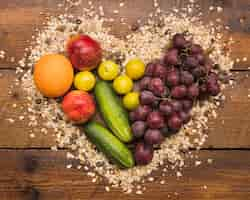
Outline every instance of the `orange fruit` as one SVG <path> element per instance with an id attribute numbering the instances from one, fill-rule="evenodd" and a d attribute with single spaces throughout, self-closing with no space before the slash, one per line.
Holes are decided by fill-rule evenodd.
<path id="1" fill-rule="evenodd" d="M 34 81 L 37 88 L 44 96 L 49 97 L 58 97 L 64 95 L 70 88 L 72 84 L 74 75 L 73 68 L 71 63 L 65 56 L 57 54 L 50 54 L 42 57 L 40 59 L 35 65 L 34 72 Z"/>

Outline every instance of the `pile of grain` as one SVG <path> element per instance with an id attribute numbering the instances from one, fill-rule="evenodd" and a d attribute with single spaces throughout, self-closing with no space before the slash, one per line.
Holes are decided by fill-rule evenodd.
<path id="1" fill-rule="evenodd" d="M 207 128 L 208 116 L 216 117 L 216 108 L 224 98 L 222 94 L 218 97 L 209 99 L 209 101 L 198 103 L 192 111 L 193 120 L 185 126 L 184 126 L 179 133 L 165 140 L 162 144 L 159 149 L 155 151 L 153 160 L 149 165 L 145 166 L 136 167 L 126 170 L 120 170 L 114 165 L 110 164 L 102 153 L 96 151 L 94 146 L 87 139 L 83 131 L 78 127 L 74 126 L 71 122 L 67 121 L 60 107 L 60 99 L 49 99 L 45 98 L 36 90 L 33 82 L 32 73 L 34 64 L 42 55 L 50 53 L 60 53 L 65 54 L 65 44 L 70 36 L 75 34 L 82 33 L 87 34 L 99 41 L 105 51 L 105 57 L 112 57 L 123 64 L 131 57 L 140 57 L 146 62 L 161 57 L 162 53 L 174 33 L 186 31 L 195 42 L 200 43 L 205 49 L 214 48 L 210 56 L 219 64 L 220 70 L 227 71 L 232 68 L 233 63 L 229 56 L 229 52 L 222 52 L 223 46 L 219 32 L 222 27 L 214 24 L 203 25 L 198 17 L 192 17 L 192 11 L 195 7 L 193 3 L 181 12 L 189 14 L 178 14 L 178 10 L 168 13 L 163 13 L 157 5 L 155 0 L 156 13 L 150 13 L 147 21 L 142 24 L 138 23 L 136 28 L 132 28 L 133 32 L 126 37 L 126 41 L 115 37 L 109 33 L 110 29 L 102 24 L 106 21 L 113 21 L 103 16 L 99 17 L 91 10 L 85 9 L 81 16 L 74 16 L 66 14 L 50 18 L 46 27 L 35 36 L 35 41 L 27 51 L 28 56 L 24 58 L 20 61 L 20 68 L 17 69 L 17 73 L 23 73 L 22 68 L 29 68 L 24 73 L 22 80 L 22 86 L 27 95 L 28 102 L 27 106 L 29 114 L 27 117 L 30 119 L 29 126 L 36 127 L 38 123 L 42 121 L 43 125 L 41 132 L 47 134 L 49 129 L 54 129 L 49 134 L 55 133 L 55 138 L 59 147 L 65 147 L 69 149 L 68 158 L 79 159 L 85 170 L 89 171 L 87 174 L 93 178 L 93 183 L 97 180 L 96 176 L 98 174 L 106 178 L 110 185 L 114 187 L 120 187 L 126 192 L 131 192 L 134 187 L 134 183 L 141 181 L 153 171 L 161 168 L 163 174 L 169 169 L 177 168 L 180 169 L 184 166 L 185 154 L 190 148 L 195 148 L 199 149 L 206 140 L 207 136 L 204 132 Z M 178 170 L 177 176 L 182 176 Z M 105 189 L 109 192 L 109 186 Z M 51 148 L 57 150 L 56 146 Z M 141 190 L 136 192 L 140 194 Z"/>

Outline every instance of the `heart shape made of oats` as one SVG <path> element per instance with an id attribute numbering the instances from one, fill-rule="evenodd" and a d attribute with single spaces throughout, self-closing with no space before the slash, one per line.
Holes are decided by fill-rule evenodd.
<path id="1" fill-rule="evenodd" d="M 157 14 L 156 20 L 149 17 L 146 22 L 132 26 L 132 31 L 124 37 L 113 35 L 111 26 L 103 25 L 111 20 L 103 17 L 99 19 L 84 15 L 76 17 L 69 15 L 51 18 L 46 27 L 38 32 L 33 45 L 29 48 L 29 55 L 21 61 L 27 63 L 28 69 L 22 76 L 22 87 L 27 96 L 29 117 L 33 118 L 29 125 L 36 127 L 39 121 L 43 127 L 40 131 L 46 134 L 54 132 L 57 146 L 51 148 L 55 150 L 59 147 L 64 147 L 69 149 L 67 157 L 79 160 L 81 166 L 92 171 L 89 175 L 98 174 L 106 178 L 111 185 L 115 187 L 121 186 L 125 192 L 131 191 L 134 182 L 138 182 L 155 170 L 160 169 L 164 173 L 169 166 L 173 168 L 183 168 L 185 159 L 185 153 L 191 148 L 199 149 L 208 137 L 204 132 L 207 127 L 208 119 L 218 106 L 218 100 L 223 100 L 223 90 L 226 84 L 220 77 L 220 73 L 226 74 L 233 66 L 228 52 L 222 52 L 223 46 L 220 35 L 215 33 L 213 25 L 205 26 L 198 17 L 182 17 L 172 14 Z M 102 61 L 111 61 L 98 70 Z M 42 62 L 38 61 L 44 56 L 48 56 Z M 86 53 L 86 47 L 90 47 Z M 47 71 L 43 71 L 46 65 Z M 52 84 L 56 89 L 52 90 Z"/>

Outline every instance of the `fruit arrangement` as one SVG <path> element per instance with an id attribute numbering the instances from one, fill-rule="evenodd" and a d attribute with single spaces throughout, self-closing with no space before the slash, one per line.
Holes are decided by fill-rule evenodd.
<path id="1" fill-rule="evenodd" d="M 165 138 L 177 132 L 181 129 L 183 125 L 189 122 L 191 118 L 191 111 L 193 106 L 197 100 L 201 100 L 210 96 L 217 96 L 220 92 L 220 88 L 218 76 L 214 70 L 213 72 L 213 63 L 209 58 L 205 50 L 199 45 L 187 40 L 186 39 L 184 34 L 175 34 L 171 40 L 172 45 L 167 50 L 163 58 L 155 62 L 148 63 L 145 72 L 145 76 L 139 81 L 140 95 L 140 106 L 129 114 L 132 125 L 132 131 L 134 135 L 139 141 L 136 148 L 135 158 L 138 164 L 146 164 L 150 162 L 153 156 L 153 145 L 160 145 Z"/>
<path id="2" fill-rule="evenodd" d="M 103 52 L 100 44 L 88 35 L 78 35 L 69 39 L 66 47 L 68 58 L 62 55 L 53 54 L 42 56 L 35 66 L 34 73 L 34 81 L 37 88 L 44 96 L 51 98 L 62 97 L 61 107 L 67 119 L 76 124 L 82 124 L 89 140 L 113 162 L 124 168 L 129 168 L 135 165 L 145 165 L 153 161 L 154 147 L 160 145 L 166 138 L 178 132 L 184 125 L 190 121 L 192 108 L 198 100 L 218 95 L 220 91 L 218 76 L 213 67 L 213 63 L 206 52 L 200 45 L 186 39 L 185 33 L 178 33 L 173 36 L 170 47 L 166 51 L 161 59 L 149 63 L 145 66 L 144 62 L 138 58 L 129 59 L 124 68 L 112 60 L 102 59 Z M 97 110 L 101 115 L 105 126 L 95 121 L 94 116 Z M 135 90 L 135 84 L 139 89 Z"/>

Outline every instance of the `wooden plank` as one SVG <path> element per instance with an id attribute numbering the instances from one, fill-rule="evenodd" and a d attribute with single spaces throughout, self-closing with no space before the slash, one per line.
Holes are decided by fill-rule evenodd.
<path id="1" fill-rule="evenodd" d="M 234 69 L 247 69 L 250 65 L 249 59 L 245 62 L 241 61 L 245 57 L 249 57 L 250 53 L 246 45 L 250 42 L 250 31 L 249 27 L 250 19 L 250 0 L 231 0 L 229 1 L 200 1 L 202 6 L 202 11 L 205 12 L 204 21 L 211 21 L 215 22 L 219 19 L 221 19 L 222 23 L 230 28 L 230 30 L 224 33 L 224 38 L 228 38 L 232 37 L 236 43 L 232 47 L 232 52 L 231 56 L 234 60 L 241 59 L 235 63 Z M 218 6 L 224 9 L 221 13 L 216 12 Z M 207 9 L 213 5 L 215 11 L 212 12 Z"/>
<path id="2" fill-rule="evenodd" d="M 234 72 L 234 76 L 237 82 L 234 88 L 230 89 L 230 88 L 225 91 L 226 99 L 225 103 L 219 108 L 218 117 L 217 119 L 211 119 L 209 126 L 209 137 L 205 147 L 224 148 L 250 148 L 250 108 L 249 106 L 250 98 L 248 98 L 248 90 L 250 87 L 250 79 L 247 77 L 250 73 L 250 72 Z M 55 143 L 52 131 L 45 135 L 42 134 L 39 127 L 34 131 L 36 136 L 33 140 L 29 136 L 30 129 L 27 125 L 29 121 L 27 119 L 19 120 L 19 116 L 24 114 L 25 101 L 21 89 L 17 86 L 14 90 L 14 94 L 8 94 L 9 88 L 16 78 L 15 72 L 11 70 L 0 70 L 2 76 L 0 79 L 0 85 L 1 89 L 0 98 L 0 147 L 6 148 L 11 147 L 16 148 L 51 147 Z M 10 123 L 5 119 L 12 118 L 17 121 L 14 123 Z M 13 108 L 13 104 L 17 104 L 17 108 Z"/>
<path id="3" fill-rule="evenodd" d="M 48 12 L 54 15 L 58 15 L 63 10 L 57 8 L 56 4 L 60 1 L 50 1 L 46 0 L 40 1 L 32 1 L 26 0 L 22 1 L 16 0 L 10 0 L 7 4 L 4 2 L 0 3 L 0 30 L 1 48 L 7 51 L 10 57 L 15 56 L 18 60 L 23 56 L 25 48 L 29 46 L 29 41 L 35 32 L 35 28 L 41 28 L 42 24 L 45 20 L 45 16 L 40 14 L 40 12 Z M 247 45 L 250 42 L 249 29 L 248 25 L 250 20 L 249 10 L 250 0 L 245 1 L 243 0 L 239 1 L 235 0 L 227 1 L 211 1 L 200 0 L 196 2 L 199 3 L 205 15 L 204 20 L 206 21 L 213 19 L 215 20 L 219 15 L 214 12 L 209 14 L 208 12 L 210 5 L 219 5 L 223 7 L 225 11 L 222 15 L 225 24 L 229 25 L 233 30 L 229 33 L 238 41 L 233 48 L 233 58 L 242 58 L 250 54 L 250 50 Z M 108 16 L 114 16 L 113 11 L 115 9 L 120 9 L 119 17 L 115 17 L 117 20 L 112 25 L 113 33 L 118 36 L 123 36 L 127 34 L 129 30 L 127 26 L 123 26 L 118 22 L 121 16 L 125 17 L 128 24 L 133 24 L 137 19 L 146 17 L 148 13 L 152 11 L 152 3 L 146 3 L 142 0 L 134 1 L 126 1 L 124 8 L 119 8 L 119 3 L 115 1 L 102 0 L 102 4 L 107 15 Z M 188 1 L 179 0 L 181 1 L 169 0 L 167 1 L 159 0 L 159 4 L 164 11 L 174 7 L 183 7 Z M 16 64 L 5 61 L 0 61 L 0 67 L 4 68 L 9 67 L 16 67 Z M 246 68 L 250 66 L 250 58 L 247 62 L 241 63 L 237 63 L 235 67 L 238 68 Z M 81 12 L 81 5 L 77 8 L 72 10 L 72 14 L 76 14 Z M 100 2 L 97 0 L 92 0 L 97 9 Z M 82 6 L 87 7 L 87 0 L 83 0 Z M 240 23 L 240 18 L 244 18 L 244 23 Z"/>
<path id="4" fill-rule="evenodd" d="M 12 148 L 19 147 L 49 147 L 55 144 L 54 138 L 52 133 L 47 135 L 41 134 L 41 126 L 39 126 L 34 130 L 32 131 L 30 127 L 27 126 L 29 120 L 19 120 L 19 116 L 25 115 L 25 110 L 27 110 L 27 106 L 25 107 L 26 103 L 25 98 L 26 97 L 22 95 L 22 91 L 20 87 L 13 84 L 17 77 L 13 70 L 0 70 L 1 75 L 0 80 L 0 86 L 1 90 L 0 97 L 0 139 L 1 143 L 0 147 L 14 147 Z M 33 132 L 37 136 L 32 140 L 29 135 Z M 7 119 L 14 119 L 15 121 L 14 123 L 10 123 Z M 13 89 L 11 89 L 11 85 L 14 85 Z M 10 95 L 9 91 L 13 91 Z"/>
<path id="5" fill-rule="evenodd" d="M 250 85 L 250 80 L 248 76 L 249 72 L 245 73 L 243 72 L 239 73 L 235 72 L 233 77 L 235 77 L 236 83 L 233 88 L 228 88 L 225 92 L 226 99 L 224 103 L 220 107 L 218 110 L 218 117 L 215 119 L 211 119 L 208 124 L 209 128 L 208 132 L 209 136 L 207 141 L 205 145 L 207 147 L 228 147 L 235 148 L 239 147 L 245 148 L 249 148 L 250 146 L 249 140 L 250 136 L 250 125 L 249 121 L 250 117 L 249 108 L 250 98 L 248 97 Z"/>
<path id="6" fill-rule="evenodd" d="M 14 0 L 6 2 L 0 2 L 0 25 L 1 29 L 0 34 L 0 39 L 3 41 L 1 45 L 1 50 L 5 50 L 8 55 L 8 59 L 2 60 L 1 59 L 0 66 L 6 69 L 6 66 L 16 67 L 16 64 L 9 62 L 10 57 L 14 56 L 18 60 L 20 60 L 24 54 L 24 49 L 30 45 L 30 41 L 34 33 L 36 28 L 41 28 L 46 20 L 46 15 L 40 14 L 42 12 L 48 12 L 53 13 L 57 16 L 58 10 L 56 13 L 56 5 L 60 2 L 59 0 L 51 1 L 45 1 L 47 0 L 39 1 L 31 1 L 27 0 L 25 1 Z"/>
<path id="7" fill-rule="evenodd" d="M 65 158 L 65 151 L 56 152 L 31 150 L 21 151 L 14 151 L 0 150 L 0 193 L 3 200 L 28 200 L 26 199 L 39 200 L 90 199 L 103 200 L 116 198 L 122 200 L 124 199 L 129 200 L 157 199 L 161 200 L 166 198 L 171 194 L 171 199 L 202 200 L 225 200 L 248 199 L 250 192 L 249 183 L 250 185 L 250 176 L 249 172 L 250 162 L 250 151 L 200 151 L 199 156 L 203 164 L 198 167 L 193 167 L 194 163 L 190 161 L 189 166 L 184 169 L 183 174 L 184 176 L 178 179 L 173 171 L 169 171 L 165 178 L 166 184 L 160 186 L 159 181 L 163 179 L 159 173 L 155 173 L 156 182 L 152 183 L 146 183 L 147 191 L 142 195 L 137 195 L 133 194 L 127 195 L 121 193 L 119 189 L 115 189 L 110 192 L 104 192 L 104 187 L 103 182 L 93 184 L 84 171 L 75 169 L 77 163 L 74 163 L 72 169 L 65 169 L 68 162 Z M 215 159 L 212 165 L 205 164 L 208 158 Z M 203 189 L 205 185 L 208 189 Z"/>

